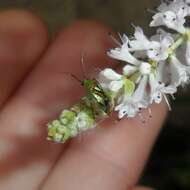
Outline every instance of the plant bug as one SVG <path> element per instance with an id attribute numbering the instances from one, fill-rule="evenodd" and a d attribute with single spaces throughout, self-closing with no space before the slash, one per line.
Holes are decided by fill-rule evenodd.
<path id="1" fill-rule="evenodd" d="M 103 91 L 102 87 L 100 85 L 97 80 L 93 79 L 86 79 L 82 81 L 82 84 L 86 90 L 90 99 L 95 103 L 98 105 L 99 105 L 100 109 L 101 109 L 109 116 L 113 109 L 113 102 L 107 93 Z"/>
<path id="2" fill-rule="evenodd" d="M 109 92 L 105 92 L 99 83 L 94 77 L 94 79 L 90 79 L 90 78 L 86 76 L 86 72 L 84 62 L 84 58 L 82 54 L 81 61 L 81 62 L 83 74 L 85 78 L 84 80 L 79 79 L 78 77 L 71 73 L 64 73 L 69 75 L 81 84 L 85 89 L 87 93 L 87 97 L 88 97 L 91 103 L 91 107 L 92 107 L 95 113 L 95 115 L 101 115 L 103 111 L 104 113 L 104 115 L 110 115 L 113 110 L 114 106 L 114 101 L 112 97 Z"/>

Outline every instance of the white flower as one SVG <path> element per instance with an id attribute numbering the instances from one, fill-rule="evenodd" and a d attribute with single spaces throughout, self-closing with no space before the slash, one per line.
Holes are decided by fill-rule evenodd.
<path id="1" fill-rule="evenodd" d="M 129 96 L 124 96 L 120 98 L 119 103 L 115 108 L 115 111 L 118 111 L 118 115 L 119 119 L 121 119 L 125 116 L 130 117 L 128 118 L 135 117 L 138 112 L 143 108 L 147 108 L 149 104 L 149 102 L 148 97 L 146 93 L 146 89 L 148 78 L 145 74 L 140 81 L 140 82 L 138 86 L 133 95 Z"/>
<path id="2" fill-rule="evenodd" d="M 159 31 L 161 32 L 156 35 L 152 36 L 151 39 L 157 41 L 157 43 L 158 45 L 153 48 L 149 49 L 147 52 L 148 57 L 153 60 L 158 62 L 161 61 L 166 60 L 168 58 L 169 54 L 168 50 L 170 46 L 174 43 L 174 39 L 173 38 L 170 34 L 166 33 L 164 33 L 161 31 Z"/>
<path id="3" fill-rule="evenodd" d="M 135 84 L 124 76 L 117 73 L 111 69 L 109 68 L 107 68 L 105 69 L 99 73 L 99 75 L 97 78 L 97 79 L 99 83 L 103 89 L 103 90 L 108 92 L 112 99 L 115 99 L 117 102 L 118 97 L 119 97 L 122 95 L 131 96 L 129 95 L 133 94 L 135 88 Z"/>
<path id="4" fill-rule="evenodd" d="M 118 93 L 119 91 L 123 86 L 124 85 L 123 76 L 117 73 L 113 70 L 111 68 L 107 68 L 103 70 L 99 73 L 99 74 L 97 78 L 97 79 L 101 86 L 104 90 L 109 90 L 115 93 Z"/>
<path id="5" fill-rule="evenodd" d="M 143 31 L 142 28 L 138 27 L 135 27 L 135 29 L 134 38 L 132 40 L 128 41 L 128 43 L 130 47 L 129 46 L 129 51 L 140 51 L 145 50 L 156 47 L 157 46 L 157 42 L 153 41 L 151 41 L 145 36 Z"/>
<path id="6" fill-rule="evenodd" d="M 132 65 L 126 65 L 123 69 L 123 73 L 124 75 L 132 78 L 136 82 L 137 86 L 137 88 L 134 93 L 130 96 L 126 96 L 125 94 L 118 99 L 118 104 L 115 109 L 117 112 L 118 110 L 118 116 L 120 119 L 127 115 L 127 117 L 134 117 L 138 112 L 139 114 L 140 109 L 145 108 L 147 108 L 149 104 L 149 97 L 146 91 L 147 89 L 149 75 L 150 75 L 152 71 L 151 66 L 149 63 L 145 62 L 141 62 L 138 66 Z M 134 76 L 137 78 L 133 78 Z"/>
<path id="7" fill-rule="evenodd" d="M 129 46 L 129 51 L 131 52 L 135 52 L 134 56 L 138 57 L 139 58 L 144 58 L 147 56 L 151 59 L 155 61 L 159 61 L 166 60 L 168 57 L 168 49 L 174 42 L 173 36 L 165 32 L 161 31 L 156 35 L 152 36 L 150 40 L 144 35 L 143 30 L 139 27 L 135 27 L 135 31 L 134 38 L 128 42 Z"/>
<path id="8" fill-rule="evenodd" d="M 133 77 L 134 74 L 136 78 L 134 79 L 136 83 L 138 83 L 142 75 L 149 75 L 151 72 L 151 65 L 149 63 L 145 62 L 141 62 L 137 65 L 128 65 L 124 66 L 123 70 L 123 74 L 128 77 Z"/>
<path id="9" fill-rule="evenodd" d="M 149 63 L 145 62 L 141 62 L 140 67 L 139 65 L 139 70 L 142 75 L 147 75 L 151 73 L 151 65 Z"/>
<path id="10" fill-rule="evenodd" d="M 151 60 L 159 61 L 164 60 L 168 58 L 168 49 L 174 42 L 174 38 L 173 40 L 172 35 L 165 33 L 158 34 L 153 36 L 150 41 L 144 34 L 143 31 L 140 27 L 135 27 L 135 32 L 134 37 L 130 40 L 128 39 L 126 35 L 124 35 L 124 40 L 121 41 L 124 43 L 121 48 L 117 48 L 114 50 L 110 50 L 109 55 L 113 58 L 118 59 L 135 65 L 139 65 L 140 63 L 138 59 L 141 58 L 141 59 L 146 58 L 147 55 Z"/>
<path id="11" fill-rule="evenodd" d="M 126 94 L 121 91 L 125 83 L 121 74 L 120 75 L 108 80 L 109 77 L 103 74 L 105 79 L 103 80 L 102 85 L 112 91 L 121 92 L 117 100 L 118 105 L 116 106 L 115 110 L 119 112 L 119 119 L 126 115 L 129 117 L 133 117 L 139 112 L 139 108 L 146 108 L 149 104 L 156 103 L 160 103 L 164 97 L 169 106 L 167 95 L 172 95 L 177 92 L 177 87 L 185 84 L 189 81 L 190 71 L 190 42 L 188 39 L 189 36 L 187 28 L 185 28 L 185 17 L 190 14 L 190 0 L 186 1 L 185 0 L 164 1 L 158 9 L 159 12 L 153 16 L 153 20 L 150 24 L 150 26 L 165 26 L 178 32 L 181 35 L 167 33 L 161 29 L 157 30 L 157 34 L 148 39 L 140 27 L 135 27 L 134 37 L 129 39 L 125 34 L 121 38 L 122 44 L 117 48 L 111 50 L 107 53 L 112 58 L 124 61 L 130 63 L 123 67 L 123 75 L 136 84 L 136 89 L 132 95 Z M 185 42 L 186 44 L 186 48 L 182 56 L 186 59 L 186 64 L 179 59 L 178 58 L 178 49 L 182 47 Z M 187 37 L 187 42 L 184 41 Z"/>
<path id="12" fill-rule="evenodd" d="M 156 9 L 161 12 L 172 11 L 176 13 L 178 15 L 182 17 L 185 17 L 190 15 L 190 1 L 188 0 L 172 0 L 174 1 L 162 2 L 161 5 Z"/>
<path id="13" fill-rule="evenodd" d="M 185 55 L 187 65 L 189 65 L 190 67 L 190 41 L 188 40 L 186 44 L 186 48 Z"/>
<path id="14" fill-rule="evenodd" d="M 176 50 L 176 54 L 180 62 L 184 64 L 182 65 L 185 65 L 190 66 L 190 41 L 188 40 L 187 42 L 183 44 Z"/>
<path id="15" fill-rule="evenodd" d="M 161 102 L 163 98 L 164 97 L 169 107 L 169 109 L 171 109 L 169 103 L 168 99 L 167 101 L 167 96 L 165 95 L 172 95 L 177 92 L 177 88 L 174 86 L 170 85 L 166 86 L 164 83 L 160 82 L 158 76 L 159 78 L 159 75 L 155 77 L 152 73 L 149 78 L 150 90 L 150 103 L 152 104 L 154 102 L 158 104 L 161 103 Z"/>
<path id="16" fill-rule="evenodd" d="M 166 61 L 160 62 L 159 62 L 157 70 L 157 74 L 159 78 L 158 81 L 159 81 L 172 86 L 177 87 L 181 85 L 187 84 L 189 80 L 190 72 L 190 67 L 188 66 L 183 65 L 178 59 L 175 55 L 171 55 L 169 59 L 169 62 L 164 62 Z"/>
<path id="17" fill-rule="evenodd" d="M 134 65 L 138 64 L 139 62 L 140 61 L 136 59 L 129 51 L 129 46 L 128 48 L 129 41 L 128 37 L 125 35 L 123 35 L 122 39 L 122 43 L 124 44 L 120 45 L 122 46 L 114 49 L 112 49 L 107 53 L 108 55 L 109 56 L 115 59 L 116 59 L 130 63 Z"/>
<path id="18" fill-rule="evenodd" d="M 165 26 L 176 31 L 180 33 L 184 33 L 186 29 L 185 30 L 184 23 L 185 25 L 185 21 L 184 17 L 180 17 L 182 16 L 176 14 L 175 12 L 171 11 L 167 11 L 165 12 L 160 12 L 156 14 L 153 16 L 153 20 L 150 24 L 151 27 L 164 26 Z"/>
<path id="19" fill-rule="evenodd" d="M 170 69 L 171 80 L 171 84 L 172 84 L 177 87 L 181 85 L 182 85 L 186 84 L 189 80 L 189 71 L 190 67 L 188 67 L 180 63 L 180 62 L 177 58 L 177 57 L 173 55 L 172 57 L 171 55 L 171 62 L 169 63 Z"/>
<path id="20" fill-rule="evenodd" d="M 187 1 L 185 0 L 172 0 L 174 1 L 166 2 L 162 2 L 160 6 L 156 9 L 161 12 L 172 11 L 176 13 L 178 15 L 182 17 L 185 17 L 189 15 L 190 11 L 190 3 L 189 5 L 190 1 L 189 3 L 188 0 Z"/>

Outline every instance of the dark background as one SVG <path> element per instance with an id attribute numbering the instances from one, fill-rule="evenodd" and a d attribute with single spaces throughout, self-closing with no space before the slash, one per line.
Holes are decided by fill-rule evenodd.
<path id="1" fill-rule="evenodd" d="M 131 32 L 131 23 L 142 26 L 145 30 L 146 33 L 149 33 L 148 24 L 152 15 L 146 12 L 146 8 L 154 9 L 159 4 L 159 0 L 32 0 L 0 0 L 0 9 L 3 10 L 10 8 L 21 8 L 30 10 L 42 17 L 47 24 L 50 33 L 50 37 L 53 37 L 60 29 L 65 27 L 75 20 L 81 18 L 89 18 L 101 21 L 113 27 L 114 31 L 125 32 Z M 190 188 L 190 131 L 189 127 L 190 115 L 190 90 L 186 89 L 181 89 L 173 103 L 173 109 L 169 116 L 167 121 L 156 144 L 142 179 L 142 184 L 149 185 L 161 190 L 189 190 Z"/>

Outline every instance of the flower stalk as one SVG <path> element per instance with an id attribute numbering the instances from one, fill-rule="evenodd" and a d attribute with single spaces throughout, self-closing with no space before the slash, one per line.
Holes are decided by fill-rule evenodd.
<path id="1" fill-rule="evenodd" d="M 170 48 L 169 46 L 168 53 L 170 55 L 174 54 L 175 50 L 183 44 L 186 40 L 186 36 L 184 35 L 180 35 L 180 36 L 171 46 Z"/>
<path id="2" fill-rule="evenodd" d="M 190 77 L 190 29 L 185 26 L 186 19 L 190 14 L 190 0 L 168 0 L 167 2 L 162 1 L 161 5 L 157 8 L 157 12 L 153 16 L 149 27 L 159 27 L 155 35 L 148 38 L 140 27 L 133 26 L 135 31 L 133 36 L 129 37 L 125 34 L 120 36 L 121 42 L 116 41 L 117 48 L 109 50 L 107 54 L 112 58 L 120 61 L 125 64 L 122 69 L 122 73 L 118 73 L 110 68 L 105 68 L 93 79 L 85 79 L 82 83 L 87 93 L 81 100 L 69 109 L 63 110 L 59 118 L 48 124 L 48 139 L 56 142 L 63 143 L 69 139 L 87 130 L 92 129 L 96 126 L 100 120 L 110 116 L 113 111 L 118 112 L 118 119 L 125 117 L 132 118 L 139 115 L 142 121 L 145 122 L 142 113 L 142 109 L 147 109 L 151 116 L 152 114 L 149 106 L 154 103 L 159 104 L 164 99 L 171 110 L 168 99 L 169 95 L 173 97 L 179 87 L 188 84 Z M 168 29 L 163 31 L 162 26 Z"/>

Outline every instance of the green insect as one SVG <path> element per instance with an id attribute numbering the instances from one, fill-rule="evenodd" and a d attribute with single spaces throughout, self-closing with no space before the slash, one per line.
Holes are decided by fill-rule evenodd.
<path id="1" fill-rule="evenodd" d="M 84 62 L 84 58 L 82 55 L 81 60 L 81 62 L 83 74 L 85 79 L 84 80 L 80 80 L 79 78 L 72 74 L 70 74 L 74 79 L 81 83 L 82 86 L 86 89 L 89 100 L 90 99 L 91 105 L 96 113 L 100 111 L 103 112 L 108 115 L 113 111 L 114 103 L 114 101 L 110 93 L 109 92 L 105 92 L 99 83 L 96 79 L 88 79 L 90 78 L 86 76 L 86 71 Z"/>
<path id="2" fill-rule="evenodd" d="M 105 91 L 104 91 L 99 82 L 95 79 L 89 79 L 86 76 L 84 80 L 81 80 L 74 75 L 70 73 L 64 73 L 69 75 L 80 83 L 85 89 L 87 93 L 87 95 L 83 97 L 76 103 L 68 109 L 64 109 L 58 119 L 48 123 L 48 140 L 52 140 L 56 142 L 63 143 L 68 140 L 68 139 L 76 136 L 86 130 L 94 128 L 98 122 L 106 118 L 113 111 L 114 105 L 114 101 L 110 93 Z"/>
<path id="3" fill-rule="evenodd" d="M 104 92 L 104 91 L 100 85 L 97 80 L 93 79 L 86 79 L 82 81 L 82 84 L 86 90 L 89 97 L 94 104 L 95 110 L 97 106 L 108 115 L 112 112 L 113 106 L 113 102 L 111 98 L 110 98 L 108 93 Z"/>

